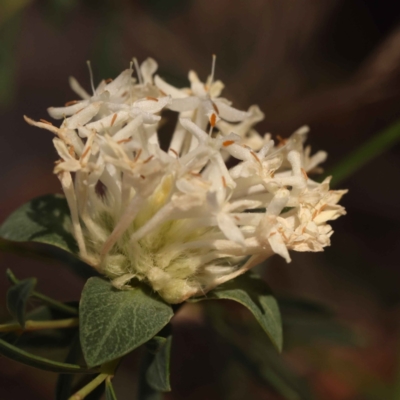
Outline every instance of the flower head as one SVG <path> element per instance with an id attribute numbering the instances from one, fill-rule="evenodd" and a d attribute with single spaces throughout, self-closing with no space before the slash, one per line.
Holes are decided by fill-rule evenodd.
<path id="1" fill-rule="evenodd" d="M 329 178 L 319 184 L 308 177 L 326 157 L 326 153 L 319 152 L 310 157 L 310 147 L 304 148 L 308 127 L 301 128 L 289 138 L 275 143 L 269 134 L 262 136 L 252 127 L 264 117 L 258 106 L 251 106 L 247 112 L 233 108 L 230 102 L 219 97 L 224 85 L 219 81 L 214 82 L 213 73 L 204 85 L 193 71 L 189 73 L 190 89 L 176 89 L 156 75 L 157 63 L 149 58 L 137 70 L 139 82 L 132 78 L 133 67 L 124 71 L 112 82 L 102 81 L 91 96 L 72 78 L 70 87 L 84 99 L 67 103 L 65 107 L 49 108 L 50 116 L 64 120 L 58 128 L 49 123 L 25 119 L 31 124 L 55 133 L 54 144 L 60 158 L 53 171 L 59 176 L 71 213 L 72 232 L 78 244 L 80 257 L 111 279 L 117 288 L 128 288 L 134 279 L 145 281 L 169 303 L 179 303 L 192 296 L 204 294 L 216 286 L 241 274 L 275 253 L 290 261 L 289 250 L 304 251 L 322 251 L 330 242 L 332 228 L 326 223 L 346 213 L 338 203 L 345 191 L 329 191 Z M 178 121 L 167 150 L 160 147 L 158 128 L 163 121 L 160 114 L 165 108 L 178 112 Z M 230 169 L 226 160 L 237 160 Z"/>

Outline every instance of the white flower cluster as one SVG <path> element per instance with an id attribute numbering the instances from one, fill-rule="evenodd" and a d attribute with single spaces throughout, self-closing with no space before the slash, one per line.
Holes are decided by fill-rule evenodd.
<path id="1" fill-rule="evenodd" d="M 177 89 L 156 75 L 157 63 L 149 58 L 136 70 L 138 82 L 132 77 L 133 67 L 124 71 L 114 80 L 102 81 L 91 96 L 71 77 L 71 88 L 84 100 L 72 101 L 61 107 L 48 109 L 51 117 L 63 120 L 59 129 L 43 119 L 38 123 L 26 117 L 28 123 L 55 133 L 54 144 L 61 159 L 56 162 L 55 173 L 59 176 L 71 213 L 73 234 L 78 244 L 81 258 L 111 279 L 117 288 L 128 288 L 133 279 L 145 281 L 169 303 L 179 303 L 192 296 L 200 295 L 250 269 L 275 253 L 290 261 L 289 250 L 304 251 L 322 251 L 329 243 L 332 229 L 326 222 L 346 213 L 338 203 L 345 191 L 329 191 L 329 178 L 321 183 L 311 180 L 306 173 L 316 170 L 319 163 L 327 157 L 324 151 L 311 156 L 309 147 L 303 148 L 308 128 L 303 126 L 289 138 L 274 143 L 269 134 L 261 136 L 252 127 L 264 117 L 258 106 L 251 106 L 247 112 L 234 109 L 229 101 L 219 96 L 224 86 L 221 81 L 213 81 L 213 72 L 204 84 L 192 70 L 189 74 L 190 88 Z M 159 127 L 169 135 L 163 110 L 176 111 L 178 117 L 170 144 L 163 150 L 165 139 L 158 134 Z M 164 113 L 172 120 L 174 113 Z"/>

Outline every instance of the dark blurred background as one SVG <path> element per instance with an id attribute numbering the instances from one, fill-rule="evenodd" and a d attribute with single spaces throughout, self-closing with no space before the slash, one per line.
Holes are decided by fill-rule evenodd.
<path id="1" fill-rule="evenodd" d="M 47 118 L 46 107 L 61 105 L 75 97 L 67 83 L 71 74 L 89 89 L 86 60 L 91 59 L 96 81 L 114 76 L 127 67 L 132 56 L 142 60 L 150 56 L 158 61 L 160 74 L 176 84 L 185 86 L 188 69 L 195 69 L 203 79 L 209 74 L 212 54 L 217 54 L 216 77 L 225 83 L 224 97 L 231 99 L 238 108 L 246 109 L 252 104 L 259 104 L 266 116 L 256 129 L 285 137 L 304 123 L 311 127 L 310 142 L 314 150 L 325 149 L 330 154 L 325 168 L 330 169 L 374 135 L 400 118 L 400 2 L 369 0 L 140 0 L 0 0 L 0 148 L 1 222 L 16 208 L 36 196 L 60 191 L 60 185 L 52 170 L 56 156 L 49 133 L 28 126 L 21 117 L 25 114 L 34 119 Z M 292 254 L 293 262 L 288 265 L 276 255 L 261 272 L 275 293 L 286 300 L 286 347 L 282 357 L 277 357 L 258 338 L 257 326 L 249 334 L 252 320 L 246 312 L 231 305 L 188 305 L 181 309 L 174 322 L 175 337 L 172 360 L 172 392 L 166 399 L 240 399 L 400 400 L 400 271 L 399 258 L 400 236 L 400 145 L 395 145 L 338 185 L 350 190 L 342 201 L 349 214 L 333 223 L 332 247 L 320 254 Z M 2 271 L 10 267 L 20 278 L 38 276 L 41 291 L 64 301 L 77 299 L 84 283 L 60 263 L 22 258 L 4 251 L 0 256 Z M 0 397 L 10 399 L 52 399 L 56 376 L 20 365 L 2 358 L 0 362 Z M 139 350 L 124 362 L 115 380 L 117 395 L 122 399 L 134 399 Z M 295 314 L 288 297 L 306 299 L 324 304 L 335 312 L 335 321 L 316 322 L 313 309 Z M 7 313 L 3 294 L 0 313 L 4 321 Z M 0 281 L 1 293 L 5 294 L 7 284 L 3 277 Z M 219 327 L 222 320 L 229 322 Z"/>

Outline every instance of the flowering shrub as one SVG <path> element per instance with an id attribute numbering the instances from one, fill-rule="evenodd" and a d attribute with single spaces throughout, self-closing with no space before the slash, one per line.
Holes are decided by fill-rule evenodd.
<path id="1" fill-rule="evenodd" d="M 42 242 L 65 250 L 60 253 L 50 251 L 52 257 L 59 257 L 81 275 L 89 276 L 78 304 L 65 304 L 35 291 L 36 278 L 19 281 L 9 269 L 7 275 L 12 284 L 7 294 L 8 308 L 15 321 L 0 326 L 0 332 L 11 333 L 0 338 L 0 354 L 31 366 L 60 373 L 56 400 L 70 398 L 73 381 L 66 374 L 99 374 L 70 399 L 82 399 L 105 380 L 106 399 L 116 399 L 111 380 L 122 357 L 143 344 L 148 348 L 139 387 L 140 399 L 156 398 L 152 394 L 171 390 L 169 380 L 169 360 L 172 337 L 169 322 L 178 308 L 177 303 L 215 299 L 229 299 L 242 304 L 252 313 L 278 350 L 282 349 L 282 324 L 278 305 L 265 281 L 249 270 L 275 253 L 290 261 L 289 251 L 322 251 L 330 242 L 332 228 L 326 223 L 346 213 L 338 203 L 345 190 L 329 190 L 329 177 L 321 183 L 308 178 L 327 157 L 323 150 L 312 156 L 310 147 L 304 147 L 308 128 L 303 126 L 287 139 L 272 140 L 271 134 L 260 135 L 253 127 L 265 117 L 256 105 L 242 112 L 220 95 L 224 84 L 214 80 L 215 57 L 211 75 L 204 84 L 192 70 L 189 74 L 190 88 L 176 89 L 156 74 L 157 64 L 152 58 L 135 67 L 138 81 L 132 77 L 132 65 L 114 80 L 103 81 L 89 94 L 71 77 L 70 86 L 82 99 L 68 102 L 64 107 L 48 108 L 51 118 L 63 120 L 58 128 L 46 120 L 35 121 L 25 116 L 29 124 L 48 130 L 55 135 L 53 141 L 59 157 L 54 170 L 60 180 L 65 196 L 49 195 L 35 199 L 15 211 L 0 227 L 0 238 L 15 242 Z M 70 352 L 65 363 L 44 358 L 20 349 L 14 344 L 22 331 L 29 338 L 29 331 L 67 329 L 77 334 L 56 337 L 55 341 L 68 341 Z M 32 296 L 45 305 L 28 314 L 27 303 Z M 165 146 L 168 127 L 175 124 L 169 146 Z M 78 364 L 81 348 L 86 365 Z"/>
<path id="2" fill-rule="evenodd" d="M 329 177 L 320 184 L 308 177 L 327 156 L 321 151 L 310 157 L 310 147 L 304 148 L 308 127 L 301 128 L 290 137 L 274 143 L 270 134 L 260 135 L 252 127 L 264 117 L 258 106 L 251 106 L 247 112 L 233 108 L 231 102 L 219 96 L 224 86 L 211 75 L 205 83 L 201 82 L 195 72 L 189 72 L 190 88 L 177 89 L 156 75 L 157 63 L 149 58 L 137 70 L 139 82 L 132 78 L 132 68 L 125 70 L 113 82 L 103 81 L 90 95 L 72 78 L 71 88 L 84 99 L 67 103 L 65 107 L 52 107 L 47 110 L 54 119 L 63 119 L 59 129 L 46 122 L 35 122 L 26 117 L 30 124 L 49 130 L 55 134 L 53 141 L 60 158 L 54 170 L 61 182 L 71 213 L 72 223 L 71 230 L 78 244 L 80 257 L 110 279 L 116 288 L 129 288 L 133 278 L 146 282 L 169 303 L 179 303 L 193 296 L 198 296 L 243 273 L 275 253 L 290 261 L 289 250 L 304 251 L 321 251 L 330 243 L 331 227 L 326 223 L 346 213 L 338 203 L 345 191 L 329 191 Z M 160 113 L 167 109 L 178 112 L 177 121 L 169 147 L 164 151 L 159 143 L 165 141 L 157 131 L 166 122 Z M 232 158 L 236 162 L 229 168 Z"/>

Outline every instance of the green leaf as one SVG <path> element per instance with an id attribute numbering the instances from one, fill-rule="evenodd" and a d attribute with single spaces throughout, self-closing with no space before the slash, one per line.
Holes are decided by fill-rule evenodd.
<path id="1" fill-rule="evenodd" d="M 223 284 L 210 292 L 204 297 L 193 299 L 193 301 L 219 299 L 226 299 L 235 301 L 240 303 L 250 310 L 263 329 L 267 334 L 276 348 L 281 352 L 283 343 L 282 326 L 281 318 L 277 301 L 273 296 L 270 289 L 264 280 L 252 272 L 249 272 Z"/>
<path id="2" fill-rule="evenodd" d="M 73 385 L 74 375 L 70 374 L 60 374 L 58 377 L 56 386 L 55 395 L 55 400 L 68 400 L 73 392 L 72 383 Z M 79 334 L 76 335 L 65 360 L 66 363 L 76 363 L 81 355 L 81 349 L 79 339 Z"/>
<path id="3" fill-rule="evenodd" d="M 91 369 L 78 365 L 58 362 L 41 357 L 25 351 L 7 342 L 0 338 L 0 354 L 15 361 L 40 369 L 60 373 L 77 374 L 81 373 L 86 374 L 93 374 L 99 372 L 95 369 Z"/>
<path id="4" fill-rule="evenodd" d="M 45 304 L 52 308 L 68 314 L 74 315 L 78 315 L 78 308 L 65 304 L 51 298 L 36 291 L 32 290 L 31 289 L 30 296 L 34 297 L 40 300 Z M 16 278 L 16 277 L 10 269 L 6 269 L 6 275 L 8 279 L 12 284 L 16 285 L 15 287 L 19 285 L 23 282 Z"/>
<path id="5" fill-rule="evenodd" d="M 25 204 L 9 216 L 0 228 L 0 237 L 11 241 L 22 242 L 37 242 L 49 244 L 55 246 L 72 253 L 77 253 L 77 245 L 75 240 L 69 229 L 71 223 L 69 209 L 66 199 L 60 195 L 47 195 L 35 199 Z"/>
<path id="6" fill-rule="evenodd" d="M 117 398 L 112 384 L 111 380 L 107 379 L 106 382 L 106 387 L 105 394 L 106 400 L 117 400 Z"/>
<path id="7" fill-rule="evenodd" d="M 172 336 L 166 338 L 164 343 L 156 354 L 153 355 L 153 359 L 150 364 L 147 370 L 146 375 L 147 382 L 149 386 L 156 390 L 163 392 L 171 391 L 170 380 L 169 381 L 170 373 L 170 356 L 171 352 Z"/>
<path id="8" fill-rule="evenodd" d="M 154 359 L 154 355 L 146 351 L 143 355 L 143 357 L 140 363 L 139 370 L 138 386 L 137 397 L 136 395 L 137 400 L 161 400 L 163 396 L 162 397 L 162 392 L 151 387 L 148 382 L 146 374 L 147 376 L 148 369 L 152 363 Z"/>
<path id="9" fill-rule="evenodd" d="M 309 300 L 292 298 L 279 298 L 278 300 L 282 315 L 285 343 L 287 347 L 293 347 L 309 345 L 315 346 L 317 342 L 329 342 L 344 346 L 356 346 L 362 344 L 363 339 L 360 335 L 356 336 L 352 330 L 335 319 L 333 311 L 323 305 Z"/>
<path id="10" fill-rule="evenodd" d="M 7 293 L 7 307 L 10 313 L 24 329 L 25 325 L 26 304 L 37 282 L 36 278 L 30 278 L 19 282 L 15 285 L 10 288 Z"/>
<path id="11" fill-rule="evenodd" d="M 330 308 L 325 305 L 308 299 L 292 297 L 284 296 L 278 296 L 277 299 L 280 309 L 282 317 L 288 317 L 297 316 L 311 318 L 330 318 L 334 316 L 333 312 Z"/>
<path id="12" fill-rule="evenodd" d="M 148 351 L 152 354 L 157 354 L 166 343 L 167 342 L 167 338 L 162 336 L 157 335 L 151 339 L 146 343 L 146 347 Z"/>
<path id="13" fill-rule="evenodd" d="M 287 400 L 312 400 L 313 398 L 305 380 L 297 376 L 290 366 L 286 362 L 284 358 L 277 352 L 270 342 L 264 340 L 264 334 L 256 323 L 251 321 L 243 322 L 214 305 L 212 308 L 208 307 L 205 309 L 212 320 L 212 326 L 223 338 L 223 342 L 230 347 L 233 353 L 233 359 L 241 363 L 248 371 L 250 376 L 265 385 L 272 386 L 281 396 Z"/>
<path id="14" fill-rule="evenodd" d="M 234 355 L 249 371 L 252 377 L 256 378 L 263 383 L 272 386 L 284 398 L 288 400 L 312 400 L 313 397 L 306 381 L 298 376 L 284 360 L 281 355 L 276 352 L 273 348 L 267 348 L 261 344 L 254 343 L 252 348 L 249 352 L 249 349 L 244 350 L 240 348 L 240 344 L 237 341 L 233 346 Z M 241 337 L 242 340 L 248 340 L 248 338 Z"/>
<path id="15" fill-rule="evenodd" d="M 366 339 L 359 335 L 358 336 L 348 327 L 333 319 L 316 319 L 286 318 L 283 315 L 283 323 L 285 334 L 285 342 L 290 349 L 290 347 L 307 346 L 305 345 L 314 346 L 318 343 L 325 342 L 334 343 L 335 345 L 353 347 L 363 345 L 365 340 Z"/>
<path id="16" fill-rule="evenodd" d="M 21 207 L 8 217 L 0 228 L 0 250 L 15 253 L 22 256 L 31 257 L 38 257 L 46 261 L 60 260 L 69 267 L 75 273 L 86 280 L 90 277 L 99 275 L 92 267 L 78 259 L 78 248 L 75 240 L 69 229 L 71 224 L 68 204 L 64 196 L 58 195 L 47 195 L 35 199 Z M 42 246 L 36 243 L 43 243 L 51 246 Z"/>
<path id="17" fill-rule="evenodd" d="M 136 287 L 130 290 L 119 290 L 115 288 L 108 281 L 94 277 L 88 280 L 83 290 L 80 305 L 80 336 L 84 357 L 89 366 L 95 366 L 120 357 L 128 353 L 149 340 L 159 332 L 169 321 L 173 315 L 172 307 L 163 301 L 146 286 L 138 283 Z"/>

